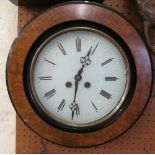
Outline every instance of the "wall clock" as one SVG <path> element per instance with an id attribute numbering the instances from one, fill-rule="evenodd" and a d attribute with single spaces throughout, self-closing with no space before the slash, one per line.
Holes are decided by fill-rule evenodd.
<path id="1" fill-rule="evenodd" d="M 85 147 L 97 145 L 111 140 L 121 135 L 135 123 L 142 113 L 147 103 L 151 89 L 152 77 L 152 72 L 151 63 L 145 43 L 139 34 L 129 22 L 118 14 L 98 3 L 87 2 L 70 2 L 51 8 L 31 21 L 23 30 L 12 46 L 8 59 L 7 66 L 7 84 L 9 93 L 13 104 L 18 114 L 28 126 L 41 136 L 57 144 L 74 147 Z"/>

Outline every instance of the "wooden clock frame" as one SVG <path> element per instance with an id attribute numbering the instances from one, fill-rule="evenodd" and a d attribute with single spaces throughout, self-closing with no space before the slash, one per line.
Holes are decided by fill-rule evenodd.
<path id="1" fill-rule="evenodd" d="M 8 58 L 6 71 L 7 75 L 7 84 L 10 97 L 15 108 L 18 114 L 29 127 L 41 136 L 55 143 L 66 146 L 75 147 L 86 147 L 98 145 L 104 143 L 117 137 L 123 133 L 133 125 L 137 120 L 140 116 L 144 109 L 147 104 L 151 90 L 152 80 L 152 67 L 149 55 L 145 44 L 141 36 L 131 24 L 126 20 L 118 14 L 107 8 L 92 4 L 84 3 L 68 3 L 48 10 L 33 20 L 27 25 L 13 44 Z M 122 38 L 129 48 L 131 53 L 134 60 L 136 71 L 136 83 L 135 87 L 134 94 L 128 107 L 120 117 L 114 122 L 110 125 L 98 130 L 91 132 L 79 133 L 63 131 L 50 125 L 38 116 L 31 106 L 25 93 L 24 86 L 24 79 L 23 74 L 25 62 L 27 56 L 33 44 L 37 39 L 43 33 L 50 28 L 63 23 L 77 20 L 94 22 L 107 27 L 113 31 Z"/>

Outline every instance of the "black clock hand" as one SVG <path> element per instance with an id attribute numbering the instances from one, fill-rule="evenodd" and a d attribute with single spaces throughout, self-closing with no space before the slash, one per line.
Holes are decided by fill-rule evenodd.
<path id="1" fill-rule="evenodd" d="M 74 94 L 74 98 L 73 102 L 77 101 L 76 100 L 76 96 L 78 88 L 79 81 L 75 81 L 75 89 Z"/>
<path id="2" fill-rule="evenodd" d="M 82 77 L 81 75 L 83 71 L 84 66 L 82 66 L 82 67 L 78 72 L 75 77 L 75 90 L 73 103 L 74 101 L 75 103 L 77 91 L 78 89 L 79 81 L 81 81 Z"/>
<path id="3" fill-rule="evenodd" d="M 85 57 L 81 57 L 80 60 L 80 61 L 84 67 L 90 65 L 91 64 L 91 60 L 89 58 L 90 55 L 92 50 L 92 45 L 91 47 L 87 53 Z"/>
<path id="4" fill-rule="evenodd" d="M 74 117 L 75 112 L 78 118 L 78 115 L 80 115 L 79 105 L 75 102 L 74 102 L 69 105 L 71 106 L 69 106 L 72 112 L 72 121 Z"/>
<path id="5" fill-rule="evenodd" d="M 92 49 L 92 45 L 88 52 L 86 56 L 88 56 L 89 57 L 91 53 Z"/>
<path id="6" fill-rule="evenodd" d="M 87 66 L 91 64 L 90 55 L 93 55 L 97 48 L 99 44 L 99 41 L 93 50 L 92 49 L 92 45 L 90 48 L 85 57 L 81 57 L 80 62 L 83 64 L 81 65 Z"/>
<path id="7" fill-rule="evenodd" d="M 91 59 L 90 61 L 89 57 L 92 51 L 92 46 L 91 46 L 85 57 L 81 57 L 80 62 L 81 60 L 82 66 L 80 70 L 79 70 L 75 77 L 75 86 L 74 97 L 73 102 L 69 105 L 71 106 L 69 106 L 72 111 L 72 120 L 74 117 L 75 111 L 77 116 L 81 113 L 80 112 L 79 107 L 77 103 L 76 102 L 76 97 L 78 89 L 79 84 L 79 80 L 80 82 L 82 78 L 81 74 L 82 75 L 84 67 L 85 67 L 91 64 Z"/>
<path id="8" fill-rule="evenodd" d="M 77 117 L 80 113 L 79 106 L 76 102 L 76 97 L 78 89 L 79 81 L 81 81 L 82 77 L 81 75 L 83 72 L 84 65 L 83 67 L 82 65 L 82 67 L 75 76 L 75 86 L 74 97 L 73 102 L 69 105 L 71 106 L 69 106 L 72 111 L 72 120 L 76 111 L 76 113 Z"/>

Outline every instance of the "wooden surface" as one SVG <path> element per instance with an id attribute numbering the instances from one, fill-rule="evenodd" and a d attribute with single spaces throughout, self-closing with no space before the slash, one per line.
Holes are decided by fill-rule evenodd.
<path id="1" fill-rule="evenodd" d="M 0 154 L 4 154 L 15 153 L 16 135 L 16 114 L 9 97 L 6 85 L 6 73 L 5 75 L 6 67 L 6 62 L 10 47 L 13 41 L 17 35 L 17 30 L 18 12 L 18 8 L 14 5 L 8 0 L 2 1 L 4 0 L 0 0 Z"/>
<path id="2" fill-rule="evenodd" d="M 155 136 L 154 132 L 155 126 L 155 113 L 153 109 L 155 109 L 154 100 L 154 92 L 153 90 L 152 95 L 152 96 L 147 107 L 142 116 L 138 121 L 130 130 L 120 137 L 113 141 L 104 145 L 102 145 L 85 149 L 81 149 L 77 148 L 77 149 L 68 148 L 60 146 L 50 143 L 43 139 L 38 136 L 25 126 L 23 124 L 18 118 L 17 122 L 17 153 L 43 153 L 41 152 L 48 153 L 155 153 Z M 132 5 L 129 1 L 122 0 L 118 0 L 117 2 L 113 0 L 109 0 L 106 4 L 107 5 L 114 8 L 125 15 L 129 19 L 133 22 L 133 24 L 137 26 L 137 28 L 142 30 L 142 26 L 141 22 L 134 9 Z M 22 27 L 32 16 L 38 12 L 40 11 L 26 8 L 20 8 L 19 11 L 19 27 Z"/>

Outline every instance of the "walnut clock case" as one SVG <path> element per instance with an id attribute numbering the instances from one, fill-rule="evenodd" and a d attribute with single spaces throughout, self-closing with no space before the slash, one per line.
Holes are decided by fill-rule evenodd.
<path id="1" fill-rule="evenodd" d="M 76 147 L 86 147 L 98 145 L 109 141 L 119 136 L 129 129 L 133 125 L 143 112 L 148 100 L 151 91 L 152 77 L 152 70 L 150 58 L 145 44 L 142 38 L 133 26 L 125 19 L 122 16 L 98 3 L 86 2 L 72 2 L 66 3 L 50 8 L 45 12 L 38 16 L 27 25 L 13 44 L 8 58 L 7 67 L 7 85 L 11 100 L 17 112 L 24 122 L 33 130 L 41 136 L 52 142 L 65 146 Z"/>

